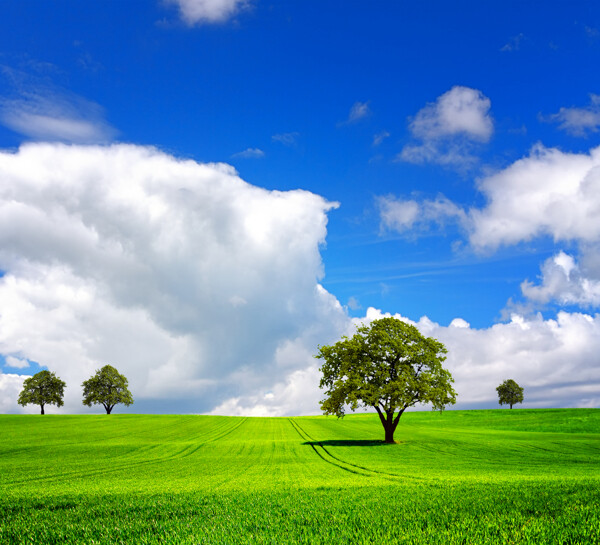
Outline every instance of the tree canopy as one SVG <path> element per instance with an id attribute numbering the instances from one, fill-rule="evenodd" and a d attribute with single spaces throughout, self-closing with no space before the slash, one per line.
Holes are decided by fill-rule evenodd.
<path id="1" fill-rule="evenodd" d="M 28 404 L 32 404 L 39 405 L 41 409 L 41 414 L 45 415 L 44 406 L 52 404 L 58 407 L 63 406 L 63 402 L 64 390 L 66 383 L 58 378 L 54 373 L 47 370 L 43 370 L 26 379 L 23 384 L 23 388 L 18 397 L 18 404 L 24 406 Z"/>
<path id="2" fill-rule="evenodd" d="M 500 405 L 507 404 L 512 408 L 515 403 L 522 403 L 524 398 L 523 393 L 524 389 L 517 384 L 514 380 L 508 379 L 496 388 L 498 395 Z"/>
<path id="3" fill-rule="evenodd" d="M 96 371 L 96 374 L 89 379 L 83 382 L 83 404 L 91 407 L 92 404 L 103 404 L 107 414 L 111 414 L 112 410 L 116 404 L 123 404 L 128 406 L 134 403 L 133 398 L 131 393 L 128 388 L 128 381 L 126 377 L 122 375 L 113 367 L 109 365 L 105 365 L 102 369 Z"/>
<path id="4" fill-rule="evenodd" d="M 357 332 L 350 338 L 346 337 L 331 346 L 319 346 L 319 352 L 315 357 L 324 361 L 320 369 L 323 375 L 319 386 L 326 389 L 326 398 L 320 402 L 324 413 L 343 417 L 347 406 L 354 411 L 360 406 L 373 407 L 377 412 L 385 431 L 385 443 L 394 443 L 394 434 L 401 416 L 406 409 L 418 403 L 431 403 L 433 408 L 441 410 L 447 405 L 456 403 L 456 393 L 451 385 L 454 381 L 449 371 L 442 367 L 447 351 L 442 343 L 433 338 L 423 336 L 416 327 L 398 319 L 389 317 L 376 320 L 367 325 L 357 326 Z"/>

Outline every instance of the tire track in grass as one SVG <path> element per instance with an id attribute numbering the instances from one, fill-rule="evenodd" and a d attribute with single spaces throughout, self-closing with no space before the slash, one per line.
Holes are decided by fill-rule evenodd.
<path id="1" fill-rule="evenodd" d="M 5 483 L 5 486 L 17 486 L 28 483 L 37 482 L 45 482 L 49 483 L 63 480 L 66 478 L 80 478 L 122 472 L 122 471 L 148 465 L 154 465 L 189 456 L 208 443 L 216 441 L 232 433 L 245 423 L 247 416 L 238 423 L 216 436 L 210 437 L 198 445 L 187 445 L 168 455 L 150 460 L 133 461 L 117 465 L 113 465 L 107 468 L 98 468 L 83 470 L 78 470 L 57 474 L 42 476 L 34 476 L 16 481 Z M 158 448 L 159 445 L 154 445 L 149 448 Z"/>
<path id="2" fill-rule="evenodd" d="M 366 477 L 380 476 L 375 472 L 363 467 L 348 463 L 330 454 L 324 446 L 317 441 L 316 441 L 307 433 L 300 426 L 294 419 L 288 417 L 288 420 L 298 434 L 306 443 L 310 445 L 314 452 L 325 462 L 348 472 Z"/>
<path id="3" fill-rule="evenodd" d="M 194 446 L 187 452 L 181 455 L 181 458 L 190 456 L 200 449 L 200 448 L 208 443 L 217 441 L 231 434 L 243 425 L 247 421 L 248 417 L 244 417 L 246 418 L 241 418 L 239 423 L 234 426 L 229 428 L 222 433 L 205 441 L 204 442 Z"/>
<path id="4" fill-rule="evenodd" d="M 425 478 L 417 477 L 413 475 L 403 475 L 374 469 L 348 462 L 334 455 L 319 441 L 313 438 L 293 419 L 289 417 L 289 421 L 299 434 L 313 449 L 323 460 L 353 473 L 371 477 L 378 477 L 397 482 L 399 480 L 405 480 L 409 479 L 417 481 L 425 480 Z"/>

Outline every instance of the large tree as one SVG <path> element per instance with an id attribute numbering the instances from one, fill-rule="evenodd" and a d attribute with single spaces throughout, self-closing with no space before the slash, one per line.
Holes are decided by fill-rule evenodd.
<path id="1" fill-rule="evenodd" d="M 500 405 L 507 404 L 511 407 L 509 408 L 512 409 L 514 404 L 518 403 L 522 403 L 524 398 L 523 393 L 524 389 L 517 384 L 514 380 L 508 379 L 496 388 L 498 395 Z"/>
<path id="2" fill-rule="evenodd" d="M 89 379 L 83 382 L 83 404 L 91 407 L 92 404 L 103 404 L 107 414 L 111 414 L 112 410 L 116 404 L 123 404 L 128 406 L 134 403 L 133 398 L 131 393 L 128 388 L 128 381 L 126 377 L 122 375 L 113 367 L 109 365 L 105 365 L 102 369 L 96 371 L 96 374 Z"/>
<path id="3" fill-rule="evenodd" d="M 319 346 L 319 352 L 315 357 L 324 361 L 320 369 L 323 374 L 320 384 L 320 388 L 326 388 L 326 398 L 320 403 L 324 413 L 343 417 L 347 406 L 354 411 L 360 406 L 373 407 L 377 412 L 385 431 L 385 443 L 394 443 L 394 434 L 401 416 L 406 409 L 418 403 L 431 403 L 434 409 L 442 410 L 445 406 L 456 402 L 456 393 L 451 385 L 454 381 L 449 371 L 442 367 L 447 351 L 442 343 L 433 338 L 423 336 L 416 327 L 395 318 L 384 318 L 357 327 L 357 332 L 350 338 L 346 337 L 331 346 Z"/>
<path id="4" fill-rule="evenodd" d="M 23 388 L 18 397 L 18 404 L 24 406 L 28 404 L 33 404 L 41 406 L 41 415 L 45 414 L 44 409 L 45 405 L 53 404 L 59 407 L 63 405 L 64 390 L 66 383 L 58 378 L 55 374 L 47 370 L 43 370 L 26 379 L 23 384 Z"/>

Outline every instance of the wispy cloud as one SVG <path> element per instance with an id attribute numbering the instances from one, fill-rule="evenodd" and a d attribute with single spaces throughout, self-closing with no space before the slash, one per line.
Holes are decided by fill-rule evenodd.
<path id="1" fill-rule="evenodd" d="M 348 299 L 347 303 L 347 307 L 351 310 L 358 310 L 362 308 L 362 306 L 357 298 L 353 296 L 352 296 Z"/>
<path id="2" fill-rule="evenodd" d="M 289 147 L 296 146 L 299 135 L 300 136 L 298 132 L 290 132 L 288 133 L 282 133 L 276 134 L 272 136 L 272 141 L 277 142 Z"/>
<path id="3" fill-rule="evenodd" d="M 375 147 L 379 146 L 382 142 L 390 136 L 390 134 L 388 131 L 384 130 L 374 135 L 373 140 L 372 146 Z"/>
<path id="4" fill-rule="evenodd" d="M 390 230 L 415 236 L 430 230 L 434 226 L 441 231 L 449 223 L 457 224 L 462 227 L 466 226 L 467 214 L 463 209 L 445 197 L 440 194 L 436 199 L 430 200 L 403 199 L 389 195 L 376 198 L 376 202 L 379 209 L 380 219 L 380 228 L 383 232 Z"/>
<path id="5" fill-rule="evenodd" d="M 599 38 L 600 38 L 600 31 L 598 28 L 587 26 L 585 26 L 584 29 L 586 36 L 591 40 L 595 40 Z"/>
<path id="6" fill-rule="evenodd" d="M 96 103 L 77 95 L 46 80 L 3 66 L 0 70 L 0 74 L 6 85 L 7 92 L 0 96 L 0 123 L 10 129 L 32 140 L 41 141 L 57 141 L 86 144 L 110 142 L 118 132 L 106 121 L 103 108 Z"/>
<path id="7" fill-rule="evenodd" d="M 356 101 L 352 106 L 349 112 L 347 119 L 337 124 L 341 126 L 355 123 L 369 116 L 371 112 L 369 105 L 369 101 L 364 102 Z"/>
<path id="8" fill-rule="evenodd" d="M 597 132 L 600 128 L 600 95 L 590 94 L 590 104 L 584 108 L 572 107 L 569 108 L 561 107 L 557 113 L 546 116 L 539 114 L 542 121 L 558 123 L 559 129 L 575 136 L 587 136 L 588 133 Z"/>
<path id="9" fill-rule="evenodd" d="M 240 152 L 236 153 L 231 156 L 233 158 L 240 158 L 244 159 L 253 158 L 261 158 L 265 156 L 265 152 L 258 148 L 248 148 Z"/>
<path id="10" fill-rule="evenodd" d="M 173 4 L 177 6 L 181 19 L 187 24 L 191 26 L 195 25 L 221 23 L 225 22 L 230 19 L 243 9 L 250 6 L 249 0 L 165 0 L 169 4 Z"/>
<path id="11" fill-rule="evenodd" d="M 500 51 L 505 52 L 511 52 L 520 50 L 521 43 L 524 38 L 524 33 L 519 33 L 518 35 L 511 37 L 508 41 L 504 46 L 500 48 Z"/>

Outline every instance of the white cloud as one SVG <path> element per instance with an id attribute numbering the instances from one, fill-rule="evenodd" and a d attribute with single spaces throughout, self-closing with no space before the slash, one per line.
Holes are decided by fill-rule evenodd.
<path id="1" fill-rule="evenodd" d="M 350 296 L 347 302 L 347 307 L 352 310 L 357 310 L 361 308 L 362 308 L 362 306 L 357 298 L 353 296 Z"/>
<path id="2" fill-rule="evenodd" d="M 524 38 L 524 34 L 520 32 L 517 36 L 512 36 L 504 46 L 500 48 L 500 51 L 506 52 L 519 51 L 521 43 Z"/>
<path id="3" fill-rule="evenodd" d="M 116 132 L 105 119 L 103 109 L 97 104 L 31 75 L 6 67 L 0 67 L 2 76 L 5 81 L 8 95 L 0 96 L 0 123 L 13 131 L 33 140 L 70 142 L 75 143 L 104 143 L 112 140 Z"/>
<path id="4" fill-rule="evenodd" d="M 419 111 L 411 121 L 409 127 L 415 142 L 406 144 L 397 159 L 414 163 L 433 162 L 448 166 L 466 167 L 477 161 L 472 154 L 474 144 L 488 142 L 493 132 L 493 121 L 489 113 L 491 103 L 489 99 L 476 89 L 460 86 L 455 86 Z"/>
<path id="5" fill-rule="evenodd" d="M 382 142 L 390 136 L 389 132 L 384 130 L 374 135 L 373 140 L 372 146 L 374 147 L 378 147 Z"/>
<path id="6" fill-rule="evenodd" d="M 582 307 L 597 307 L 600 302 L 600 146 L 587 153 L 568 153 L 535 145 L 530 154 L 502 170 L 479 180 L 477 186 L 486 201 L 483 207 L 462 208 L 440 194 L 436 199 L 404 199 L 389 195 L 377 199 L 382 231 L 391 230 L 411 236 L 418 236 L 434 227 L 443 229 L 449 224 L 457 225 L 468 238 L 472 248 L 478 251 L 493 251 L 503 245 L 513 245 L 547 236 L 553 237 L 554 241 L 576 243 L 580 250 L 581 268 L 572 257 L 562 252 L 543 263 L 540 283 L 536 285 L 526 279 L 521 286 L 522 292 L 528 302 L 525 306 L 510 302 L 509 308 L 519 308 L 523 311 L 551 302 L 563 305 L 578 305 Z"/>
<path id="7" fill-rule="evenodd" d="M 458 393 L 458 407 L 494 406 L 497 402 L 496 386 L 508 378 L 512 378 L 525 389 L 525 407 L 600 407 L 600 363 L 597 357 L 600 346 L 600 315 L 591 316 L 586 314 L 559 312 L 556 319 L 545 320 L 540 316 L 529 318 L 517 315 L 508 323 L 500 323 L 484 329 L 476 329 L 460 318 L 453 320 L 448 328 L 423 317 L 416 323 L 399 315 L 394 316 L 416 325 L 424 335 L 436 338 L 443 342 L 449 351 L 444 366 L 450 370 L 455 380 L 454 386 Z M 388 315 L 370 307 L 364 319 L 354 319 L 355 323 L 373 320 Z"/>
<path id="8" fill-rule="evenodd" d="M 318 386 L 321 375 L 317 366 L 313 364 L 308 367 L 295 371 L 283 382 L 278 383 L 268 390 L 256 395 L 243 396 L 230 398 L 212 410 L 210 414 L 221 415 L 246 416 L 286 416 L 320 414 L 319 401 L 324 397 Z M 308 359 L 303 360 L 303 366 L 307 364 Z M 306 354 L 306 358 L 312 357 L 310 354 Z"/>
<path id="9" fill-rule="evenodd" d="M 531 301 L 543 304 L 554 300 L 563 305 L 578 305 L 586 307 L 600 306 L 600 278 L 587 278 L 573 257 L 561 251 L 543 263 L 541 269 L 541 284 L 535 285 L 527 280 L 521 284 L 521 289 L 524 296 Z"/>
<path id="10" fill-rule="evenodd" d="M 542 120 L 558 123 L 560 129 L 565 131 L 575 136 L 587 136 L 588 133 L 598 132 L 600 128 L 600 95 L 590 94 L 590 105 L 584 108 L 573 107 L 569 108 L 561 107 L 558 113 L 547 116 L 541 116 Z"/>
<path id="11" fill-rule="evenodd" d="M 503 245 L 512 245 L 550 235 L 555 241 L 576 242 L 581 245 L 593 245 L 600 241 L 600 147 L 592 149 L 589 153 L 567 153 L 537 144 L 530 154 L 502 170 L 481 179 L 477 183 L 477 188 L 486 201 L 483 207 L 462 208 L 442 195 L 434 199 L 404 199 L 389 195 L 377 199 L 382 227 L 400 232 L 416 232 L 425 230 L 432 224 L 444 225 L 454 222 L 462 228 L 475 250 L 494 250 Z M 594 252 L 590 251 L 586 259 L 590 259 Z M 597 267 L 600 271 L 600 259 Z"/>
<path id="12" fill-rule="evenodd" d="M 468 87 L 456 86 L 449 91 L 440 96 L 435 103 L 430 103 L 417 113 L 410 125 L 411 132 L 416 137 L 427 140 L 463 134 L 472 139 L 484 142 L 489 141 L 493 131 L 493 123 L 489 113 L 491 101 L 479 91 Z"/>
<path id="13" fill-rule="evenodd" d="M 255 148 L 247 148 L 246 150 L 233 154 L 231 158 L 241 158 L 245 159 L 252 158 L 261 158 L 265 156 L 265 153 L 261 149 Z"/>
<path id="14" fill-rule="evenodd" d="M 6 272 L 0 280 L 0 353 L 33 360 L 48 368 L 67 382 L 64 412 L 82 411 L 80 384 L 100 366 L 110 362 L 128 377 L 136 400 L 167 400 L 192 412 L 207 412 L 234 398 L 243 403 L 267 391 L 284 396 L 268 405 L 279 411 L 292 410 L 290 389 L 314 363 L 311 355 L 317 345 L 334 340 L 348 321 L 342 306 L 317 283 L 323 273 L 319 246 L 326 238 L 327 211 L 336 205 L 306 191 L 266 191 L 243 182 L 231 166 L 180 160 L 151 148 L 130 145 L 96 146 L 67 146 L 59 144 L 28 144 L 15 153 L 0 151 L 0 269 Z"/>
<path id="15" fill-rule="evenodd" d="M 19 394 L 22 389 L 24 379 L 28 377 L 14 374 L 5 374 L 0 371 L 0 414 L 20 412 L 39 412 L 39 407 L 37 411 L 28 406 L 25 411 L 17 404 Z"/>
<path id="16" fill-rule="evenodd" d="M 443 196 L 439 196 L 433 200 L 423 200 L 419 201 L 412 199 L 403 200 L 393 196 L 377 197 L 377 204 L 379 208 L 381 225 L 382 230 L 394 230 L 400 233 L 410 232 L 412 234 L 419 234 L 430 229 L 432 225 L 442 228 L 449 223 L 457 223 L 462 224 L 467 221 L 465 211 Z"/>
<path id="17" fill-rule="evenodd" d="M 29 367 L 29 363 L 27 359 L 22 359 L 12 356 L 7 356 L 5 359 L 6 365 L 9 367 L 15 368 L 22 369 Z"/>
<path id="18" fill-rule="evenodd" d="M 479 191 L 485 196 L 487 203 L 483 208 L 469 210 L 470 243 L 477 249 L 494 249 L 502 245 L 509 245 L 543 236 L 550 236 L 556 241 L 572 241 L 592 243 L 600 239 L 600 147 L 591 150 L 589 154 L 568 153 L 536 145 L 529 156 L 517 161 L 504 170 L 480 180 L 478 184 Z"/>
<path id="19" fill-rule="evenodd" d="M 216 23 L 221 23 L 226 21 L 231 18 L 244 8 L 250 4 L 248 0 L 165 0 L 171 4 L 175 4 L 178 8 L 182 19 L 189 25 Z"/>
<path id="20" fill-rule="evenodd" d="M 369 116 L 371 112 L 369 105 L 369 101 L 364 102 L 356 101 L 352 106 L 349 113 L 348 118 L 344 121 L 337 125 L 346 125 L 355 123 Z"/>
<path id="21" fill-rule="evenodd" d="M 298 132 L 290 132 L 288 133 L 280 133 L 272 136 L 272 141 L 281 143 L 284 145 L 289 147 L 294 146 L 297 144 L 298 137 L 300 136 Z"/>
<path id="22" fill-rule="evenodd" d="M 461 318 L 454 318 L 451 322 L 449 327 L 464 328 L 469 328 L 470 324 L 468 322 Z"/>
<path id="23" fill-rule="evenodd" d="M 70 117 L 68 113 L 53 105 L 24 102 L 4 103 L 2 110 L 2 123 L 11 130 L 35 140 L 51 141 L 55 140 L 69 142 L 84 143 L 103 142 L 111 139 L 111 132 L 106 125 L 89 120 Z M 44 110 L 49 113 L 34 113 L 36 109 Z"/>

